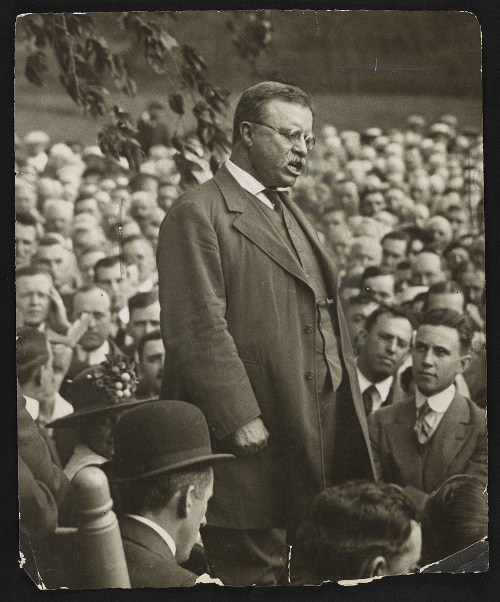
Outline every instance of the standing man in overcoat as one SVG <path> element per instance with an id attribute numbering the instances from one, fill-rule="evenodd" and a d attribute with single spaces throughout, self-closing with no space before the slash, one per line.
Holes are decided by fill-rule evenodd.
<path id="1" fill-rule="evenodd" d="M 162 332 L 166 353 L 160 399 L 182 399 L 197 405 L 205 414 L 213 439 L 214 451 L 234 453 L 239 460 L 216 468 L 214 498 L 202 536 L 212 574 L 228 585 L 270 585 L 286 582 L 287 542 L 316 494 L 326 487 L 351 478 L 374 478 L 367 426 L 348 331 L 337 296 L 337 277 L 334 263 L 308 220 L 286 193 L 306 168 L 306 158 L 314 146 L 312 100 L 297 87 L 265 81 L 245 90 L 235 110 L 232 155 L 212 180 L 183 194 L 174 204 L 162 224 L 157 247 Z"/>

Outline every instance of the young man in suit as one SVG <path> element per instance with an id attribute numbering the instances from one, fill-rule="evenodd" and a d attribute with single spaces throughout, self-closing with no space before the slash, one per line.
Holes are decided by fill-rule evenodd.
<path id="1" fill-rule="evenodd" d="M 372 447 L 378 477 L 385 482 L 395 483 L 406 488 L 421 507 L 427 496 L 435 490 L 448 478 L 456 474 L 472 474 L 487 483 L 487 446 L 485 413 L 473 403 L 456 392 L 455 377 L 467 369 L 471 360 L 470 352 L 472 332 L 467 316 L 449 309 L 437 309 L 426 313 L 416 335 L 413 351 L 413 372 L 416 389 L 415 395 L 407 401 L 384 408 L 369 417 Z"/>
<path id="2" fill-rule="evenodd" d="M 219 462 L 234 459 L 233 455 L 212 453 L 208 427 L 202 412 L 191 404 L 179 401 L 152 401 L 127 412 L 119 419 L 114 436 L 114 454 L 112 462 L 102 465 L 110 482 L 116 484 L 124 514 L 120 519 L 120 529 L 132 587 L 187 587 L 195 584 L 198 576 L 178 565 L 187 561 L 199 535 L 199 529 L 205 525 L 208 502 L 212 496 L 214 479 L 212 465 Z"/>
<path id="3" fill-rule="evenodd" d="M 215 575 L 228 585 L 274 585 L 286 579 L 287 539 L 316 494 L 329 485 L 350 478 L 373 478 L 369 439 L 347 327 L 337 296 L 337 267 L 308 220 L 286 193 L 305 170 L 307 157 L 314 145 L 312 99 L 299 88 L 275 82 L 261 82 L 245 91 L 236 107 L 231 156 L 214 178 L 182 195 L 171 207 L 161 227 L 158 244 L 158 263 L 162 334 L 166 350 L 161 397 L 183 399 L 198 406 L 205 413 L 216 449 L 235 452 L 236 462 L 216 467 L 214 497 L 203 538 L 207 557 Z"/>
<path id="4" fill-rule="evenodd" d="M 367 416 L 385 406 L 404 400 L 404 393 L 399 382 L 398 371 L 410 353 L 413 333 L 413 328 L 409 318 L 398 309 L 382 306 L 374 311 L 367 319 L 365 325 L 358 337 L 361 350 L 357 360 L 357 370 L 361 392 Z"/>

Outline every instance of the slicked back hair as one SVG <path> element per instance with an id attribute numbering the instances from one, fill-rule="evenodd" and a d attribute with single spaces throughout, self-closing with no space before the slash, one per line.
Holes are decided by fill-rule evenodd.
<path id="1" fill-rule="evenodd" d="M 404 319 L 408 321 L 413 329 L 415 326 L 414 322 L 408 313 L 403 310 L 396 307 L 391 307 L 383 305 L 372 312 L 366 319 L 364 329 L 366 332 L 370 332 L 375 325 L 377 321 L 382 315 L 387 315 L 394 318 L 400 319 Z"/>
<path id="2" fill-rule="evenodd" d="M 445 308 L 440 308 L 428 311 L 423 316 L 420 326 L 426 325 L 443 326 L 456 330 L 458 334 L 461 348 L 461 353 L 468 353 L 471 348 L 473 333 L 471 322 L 467 314 L 461 314 L 451 309 Z"/>
<path id="3" fill-rule="evenodd" d="M 242 122 L 260 122 L 264 117 L 264 111 L 266 104 L 273 100 L 279 100 L 290 103 L 300 105 L 309 109 L 314 116 L 314 106 L 312 100 L 308 94 L 296 86 L 273 81 L 266 81 L 257 84 L 245 90 L 239 101 L 235 111 L 233 123 L 233 144 L 237 142 L 241 139 L 240 132 L 240 126 Z"/>

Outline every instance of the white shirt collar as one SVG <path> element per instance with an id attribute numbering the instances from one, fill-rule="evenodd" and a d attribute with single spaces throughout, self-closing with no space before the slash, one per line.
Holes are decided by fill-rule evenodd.
<path id="1" fill-rule="evenodd" d="M 175 558 L 176 550 L 176 545 L 172 537 L 163 528 L 153 521 L 145 517 L 139 515 L 133 514 L 126 514 L 125 516 L 132 518 L 148 526 L 158 533 L 168 546 L 172 552 Z"/>
<path id="2" fill-rule="evenodd" d="M 434 412 L 442 414 L 446 412 L 452 401 L 456 393 L 456 389 L 455 384 L 451 384 L 448 388 L 435 395 L 428 397 L 424 395 L 416 388 L 416 404 L 417 410 L 427 401 L 429 406 Z"/>
<path id="3" fill-rule="evenodd" d="M 81 346 L 78 346 L 77 350 L 80 361 L 87 362 L 89 366 L 96 365 L 106 360 L 106 356 L 109 354 L 110 350 L 109 340 L 105 340 L 101 346 L 93 350 L 88 352 L 81 348 Z"/>
<path id="4" fill-rule="evenodd" d="M 393 381 L 394 377 L 390 376 L 384 380 L 378 383 L 373 383 L 368 379 L 364 375 L 361 371 L 358 366 L 356 366 L 361 393 L 363 393 L 369 387 L 373 384 L 377 390 L 383 403 L 385 401 L 389 394 Z"/>
<path id="5" fill-rule="evenodd" d="M 274 205 L 265 194 L 266 187 L 254 177 L 250 174 L 235 164 L 230 159 L 226 159 L 225 165 L 228 170 L 236 180 L 240 186 L 263 202 L 266 205 L 272 209 L 274 209 Z M 277 188 L 278 191 L 289 190 L 286 188 Z"/>

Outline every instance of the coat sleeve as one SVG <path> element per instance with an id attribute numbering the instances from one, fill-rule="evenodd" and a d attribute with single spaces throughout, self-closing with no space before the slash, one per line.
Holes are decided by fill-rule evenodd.
<path id="1" fill-rule="evenodd" d="M 225 317 L 226 309 L 226 288 L 230 283 L 224 281 L 219 240 L 208 205 L 185 197 L 174 204 L 162 225 L 159 236 L 157 257 L 159 278 L 159 292 L 161 308 L 161 327 L 166 353 L 166 362 L 163 379 L 167 391 L 178 390 L 202 410 L 213 433 L 220 439 L 233 432 L 260 414 L 260 409 L 244 366 L 240 358 Z"/>

